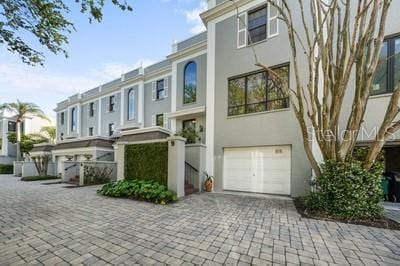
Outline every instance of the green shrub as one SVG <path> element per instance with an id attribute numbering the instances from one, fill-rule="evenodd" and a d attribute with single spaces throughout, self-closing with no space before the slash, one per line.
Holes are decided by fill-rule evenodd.
<path id="1" fill-rule="evenodd" d="M 125 145 L 125 179 L 129 179 L 152 180 L 156 181 L 161 184 L 166 186 L 168 183 L 168 142 L 162 142 L 160 143 L 139 144 L 129 145 Z"/>
<path id="2" fill-rule="evenodd" d="M 146 180 L 136 180 L 121 180 L 114 183 L 109 183 L 104 185 L 98 192 L 100 194 L 105 196 L 116 197 L 130 197 L 135 199 L 147 201 L 156 203 L 161 204 L 166 204 L 170 202 L 176 201 L 176 194 L 173 192 L 168 190 L 164 185 L 160 185 L 158 182 Z"/>
<path id="3" fill-rule="evenodd" d="M 48 180 L 59 179 L 59 177 L 55 176 L 29 176 L 21 178 L 21 181 L 39 181 Z"/>
<path id="4" fill-rule="evenodd" d="M 182 137 L 186 139 L 186 144 L 192 144 L 198 142 L 196 141 L 200 141 L 200 138 L 198 133 L 195 128 L 190 127 L 182 129 L 180 132 L 177 133 L 177 134 Z"/>
<path id="5" fill-rule="evenodd" d="M 4 164 L 0 164 L 0 174 L 13 174 L 13 165 Z"/>
<path id="6" fill-rule="evenodd" d="M 369 171 L 363 169 L 361 161 L 356 161 L 341 163 L 333 161 L 326 161 L 322 166 L 322 176 L 317 179 L 317 191 L 308 195 L 305 199 L 305 204 L 307 212 L 317 212 L 321 214 L 331 216 L 337 218 L 349 220 L 354 220 L 374 218 L 380 218 L 383 214 L 383 209 L 380 204 L 383 194 L 381 186 L 381 181 L 383 169 L 383 165 L 379 162 Z"/>

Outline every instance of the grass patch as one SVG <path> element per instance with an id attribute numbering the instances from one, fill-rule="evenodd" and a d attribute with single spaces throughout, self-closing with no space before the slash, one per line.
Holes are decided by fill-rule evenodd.
<path id="1" fill-rule="evenodd" d="M 59 177 L 55 176 L 29 176 L 21 178 L 21 181 L 25 181 L 29 182 L 30 181 L 34 181 L 49 180 L 60 179 Z"/>
<path id="2" fill-rule="evenodd" d="M 319 211 L 307 210 L 305 205 L 304 198 L 300 197 L 294 199 L 294 203 L 297 210 L 303 218 L 307 218 L 334 222 L 338 222 L 350 224 L 369 226 L 378 228 L 382 228 L 394 230 L 400 230 L 400 224 L 394 221 L 383 216 L 379 218 L 352 219 L 352 220 L 342 218 L 342 217 L 335 216 Z"/>

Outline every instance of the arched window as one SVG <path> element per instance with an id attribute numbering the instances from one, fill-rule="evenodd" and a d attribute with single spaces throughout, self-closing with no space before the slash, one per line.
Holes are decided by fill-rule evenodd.
<path id="1" fill-rule="evenodd" d="M 75 107 L 71 109 L 71 130 L 72 132 L 76 131 L 76 120 L 77 118 L 76 109 Z"/>
<path id="2" fill-rule="evenodd" d="M 130 89 L 128 93 L 128 120 L 133 120 L 135 117 L 135 93 L 134 89 Z"/>
<path id="3" fill-rule="evenodd" d="M 196 102 L 197 81 L 197 66 L 195 62 L 192 61 L 187 64 L 186 65 L 184 69 L 184 95 L 183 103 L 186 104 L 192 103 Z"/>

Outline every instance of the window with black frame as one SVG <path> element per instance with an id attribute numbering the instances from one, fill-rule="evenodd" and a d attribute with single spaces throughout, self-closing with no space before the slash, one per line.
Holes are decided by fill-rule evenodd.
<path id="1" fill-rule="evenodd" d="M 77 116 L 76 109 L 75 107 L 71 109 L 71 130 L 72 132 L 76 131 L 77 123 Z"/>
<path id="2" fill-rule="evenodd" d="M 90 102 L 92 103 L 89 103 L 89 117 L 93 117 L 94 115 L 94 102 Z"/>
<path id="3" fill-rule="evenodd" d="M 249 44 L 259 42 L 265 40 L 267 37 L 267 5 L 262 7 L 248 13 L 248 23 L 249 41 L 248 39 Z"/>
<path id="4" fill-rule="evenodd" d="M 400 35 L 395 37 L 387 38 L 382 45 L 378 66 L 376 70 L 371 91 L 371 95 L 375 95 L 393 92 L 394 88 L 400 83 Z"/>
<path id="5" fill-rule="evenodd" d="M 113 95 L 109 97 L 109 112 L 111 112 L 115 111 L 115 96 Z"/>
<path id="6" fill-rule="evenodd" d="M 110 123 L 109 126 L 109 136 L 112 136 L 113 135 L 115 131 L 115 127 L 114 123 Z"/>
<path id="7" fill-rule="evenodd" d="M 289 65 L 285 65 L 271 69 L 281 78 L 273 78 L 273 75 L 268 75 L 267 71 L 261 71 L 229 79 L 228 83 L 228 116 L 232 116 L 253 113 L 268 111 L 287 108 L 289 107 L 289 94 L 286 87 L 282 83 L 282 79 L 284 79 L 284 83 L 289 84 Z"/>
<path id="8" fill-rule="evenodd" d="M 61 125 L 64 125 L 65 121 L 65 114 L 66 113 L 62 112 L 60 114 L 60 121 Z"/>
<path id="9" fill-rule="evenodd" d="M 157 81 L 156 88 L 156 99 L 159 100 L 164 98 L 165 97 L 164 88 L 164 79 Z"/>
<path id="10" fill-rule="evenodd" d="M 195 62 L 190 62 L 185 66 L 184 71 L 184 84 L 183 103 L 186 104 L 196 103 L 197 93 L 197 66 Z"/>

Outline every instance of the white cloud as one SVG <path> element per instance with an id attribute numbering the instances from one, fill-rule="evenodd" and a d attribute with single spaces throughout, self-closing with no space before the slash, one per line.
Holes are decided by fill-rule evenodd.
<path id="1" fill-rule="evenodd" d="M 191 27 L 190 32 L 193 34 L 197 34 L 205 30 L 206 29 L 200 17 L 201 13 L 207 10 L 208 6 L 207 2 L 205 1 L 201 1 L 199 5 L 195 8 L 191 10 L 187 10 L 183 11 L 184 14 L 186 18 L 187 23 L 191 25 Z"/>
<path id="2" fill-rule="evenodd" d="M 56 105 L 57 102 L 61 101 L 78 92 L 83 92 L 120 77 L 121 75 L 142 65 L 145 67 L 153 63 L 153 60 L 144 58 L 136 61 L 132 65 L 116 62 L 108 62 L 94 68 L 88 70 L 83 73 L 71 74 L 62 73 L 53 71 L 47 68 L 27 66 L 19 61 L 19 59 L 3 53 L 0 48 L 0 103 L 7 101 L 14 101 L 17 99 L 24 101 L 34 101 L 41 106 L 50 117 L 54 117 L 52 110 Z"/>

